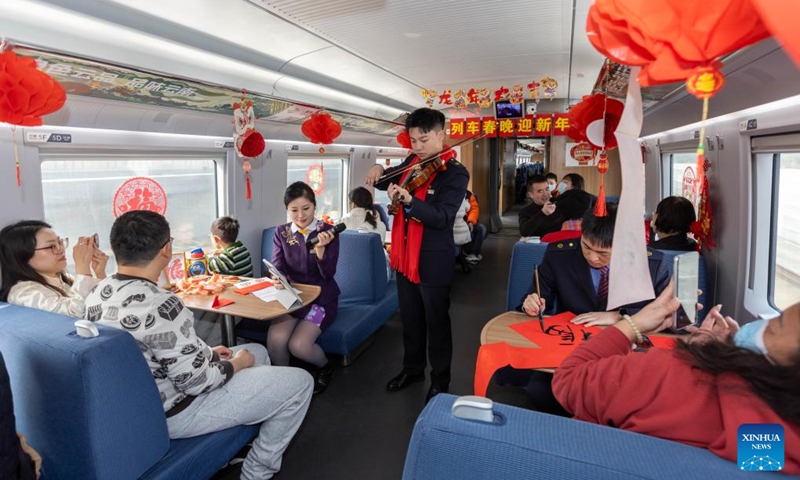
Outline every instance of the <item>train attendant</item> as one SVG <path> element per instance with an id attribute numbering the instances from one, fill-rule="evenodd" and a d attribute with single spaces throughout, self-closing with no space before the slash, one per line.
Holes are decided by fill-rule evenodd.
<path id="1" fill-rule="evenodd" d="M 784 430 L 783 442 L 785 455 L 782 473 L 800 475 L 800 312 L 800 302 L 786 309 L 780 317 L 769 320 L 757 320 L 741 327 L 729 317 L 722 317 L 719 305 L 710 311 L 700 329 L 696 329 L 686 341 L 679 341 L 675 349 L 650 348 L 646 353 L 630 354 L 633 342 L 641 343 L 643 334 L 660 331 L 672 325 L 672 314 L 680 306 L 671 283 L 657 299 L 632 316 L 627 316 L 576 349 L 559 367 L 552 382 L 553 391 L 560 403 L 578 419 L 616 427 L 708 449 L 720 457 L 736 461 L 738 444 L 737 432 L 741 424 L 781 424 Z"/>
<path id="2" fill-rule="evenodd" d="M 316 301 L 311 305 L 272 321 L 268 333 L 267 346 L 274 365 L 289 365 L 290 354 L 317 367 L 315 374 L 315 393 L 322 393 L 329 383 L 334 369 L 316 340 L 319 336 L 336 318 L 340 289 L 334 278 L 339 254 L 339 241 L 331 226 L 315 219 L 316 201 L 314 191 L 304 182 L 295 182 L 288 187 L 284 196 L 284 202 L 291 221 L 277 228 L 274 236 L 273 247 L 273 265 L 291 281 L 320 286 L 322 290 Z M 306 241 L 316 237 L 320 240 L 310 251 L 306 245 Z"/>
<path id="3" fill-rule="evenodd" d="M 381 165 L 374 165 L 367 174 L 366 183 L 388 192 L 389 197 L 400 204 L 393 221 L 391 265 L 398 273 L 398 292 L 403 328 L 404 357 L 402 371 L 387 383 L 388 391 L 397 391 L 423 379 L 426 366 L 426 346 L 431 365 L 431 384 L 426 399 L 449 390 L 452 345 L 451 324 L 449 315 L 450 287 L 454 272 L 454 254 L 455 249 L 453 229 L 455 217 L 465 197 L 469 174 L 465 168 L 455 160 L 455 152 L 449 150 L 441 156 L 443 169 L 434 170 L 426 181 L 410 192 L 402 186 L 411 172 L 396 174 L 412 165 L 438 155 L 443 148 L 445 116 L 441 113 L 426 107 L 413 112 L 407 117 L 405 125 L 411 139 L 413 153 L 399 165 L 385 170 Z"/>
<path id="4" fill-rule="evenodd" d="M 66 273 L 68 239 L 60 238 L 46 222 L 32 221 L 19 221 L 0 230 L 0 269 L 2 273 L 2 283 L 0 287 L 0 300 L 9 303 L 82 318 L 85 313 L 84 300 L 92 288 L 106 276 L 107 255 L 97 248 L 93 237 L 80 237 L 72 251 L 76 276 Z"/>

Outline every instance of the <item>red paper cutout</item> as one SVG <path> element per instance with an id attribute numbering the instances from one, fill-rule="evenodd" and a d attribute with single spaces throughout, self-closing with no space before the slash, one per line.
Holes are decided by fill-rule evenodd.
<path id="1" fill-rule="evenodd" d="M 236 302 L 233 301 L 228 299 L 220 299 L 216 294 L 212 303 L 211 308 L 221 308 L 232 304 Z"/>
<path id="2" fill-rule="evenodd" d="M 150 210 L 165 216 L 167 205 L 167 197 L 165 191 L 158 182 L 146 177 L 135 177 L 126 181 L 119 187 L 115 193 L 112 207 L 115 218 L 129 211 L 140 210 Z"/>

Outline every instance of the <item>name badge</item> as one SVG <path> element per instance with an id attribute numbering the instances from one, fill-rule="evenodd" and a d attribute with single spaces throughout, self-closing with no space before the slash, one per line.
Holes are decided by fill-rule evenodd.
<path id="1" fill-rule="evenodd" d="M 428 189 L 427 192 L 427 194 L 434 194 L 434 189 Z"/>

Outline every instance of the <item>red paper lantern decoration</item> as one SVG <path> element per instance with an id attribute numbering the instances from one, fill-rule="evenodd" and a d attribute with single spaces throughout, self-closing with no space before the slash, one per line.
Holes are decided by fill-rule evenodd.
<path id="1" fill-rule="evenodd" d="M 617 147 L 617 141 L 614 133 L 619 123 L 625 105 L 616 99 L 608 98 L 602 93 L 584 96 L 581 102 L 572 107 L 569 112 L 569 127 L 568 136 L 579 142 L 588 142 L 597 148 L 613 149 Z M 603 111 L 605 112 L 604 145 L 596 145 L 590 141 L 586 133 L 586 129 L 592 122 L 603 119 Z"/>
<path id="2" fill-rule="evenodd" d="M 693 95 L 699 99 L 706 99 L 712 97 L 722 89 L 725 83 L 725 77 L 718 69 L 718 64 L 710 67 L 701 67 L 695 70 L 694 74 L 687 80 L 686 86 L 688 91 Z"/>
<path id="3" fill-rule="evenodd" d="M 37 69 L 36 61 L 32 58 L 18 57 L 13 51 L 0 52 L 0 121 L 14 125 L 25 126 L 39 126 L 43 124 L 41 117 L 59 110 L 65 102 L 66 96 L 64 88 L 53 78 Z"/>
<path id="4" fill-rule="evenodd" d="M 412 148 L 410 136 L 405 129 L 397 135 L 396 139 L 400 146 L 406 149 L 410 149 Z"/>
<path id="5" fill-rule="evenodd" d="M 244 157 L 252 158 L 261 155 L 265 149 L 265 141 L 262 135 L 257 130 L 248 130 L 242 136 L 242 140 L 240 150 Z"/>
<path id="6" fill-rule="evenodd" d="M 740 49 L 770 36 L 750 0 L 708 0 L 701 2 L 687 2 L 683 0 L 664 0 L 657 2 L 646 2 L 639 0 L 596 0 L 589 9 L 586 28 L 589 39 L 598 51 L 620 64 L 643 67 L 638 78 L 641 85 L 645 86 L 684 81 L 690 77 L 696 68 L 712 66 L 717 59 L 726 54 Z"/>
<path id="7" fill-rule="evenodd" d="M 329 113 L 317 113 L 312 115 L 309 119 L 304 122 L 301 128 L 303 134 L 313 143 L 324 145 L 328 144 L 332 144 L 335 139 L 342 134 L 342 128 L 340 123 L 332 118 Z M 324 153 L 324 147 L 319 148 L 320 153 Z"/>

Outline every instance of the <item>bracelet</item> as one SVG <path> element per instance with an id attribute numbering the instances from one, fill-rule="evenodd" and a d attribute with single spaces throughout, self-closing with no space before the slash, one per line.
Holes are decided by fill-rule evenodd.
<path id="1" fill-rule="evenodd" d="M 636 337 L 636 343 L 639 344 L 643 343 L 643 337 L 640 331 L 628 314 L 621 315 L 621 319 L 626 321 L 630 326 L 634 332 Z"/>

